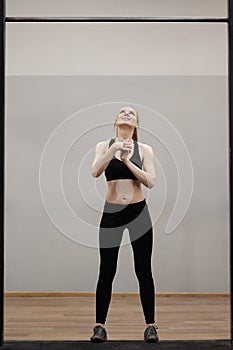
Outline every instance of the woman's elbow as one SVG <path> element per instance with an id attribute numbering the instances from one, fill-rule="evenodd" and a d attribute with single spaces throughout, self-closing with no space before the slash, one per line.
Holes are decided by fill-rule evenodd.
<path id="1" fill-rule="evenodd" d="M 98 178 L 101 174 L 102 173 L 98 173 L 96 170 L 92 169 L 91 171 L 91 175 L 95 178 Z"/>
<path id="2" fill-rule="evenodd" d="M 98 178 L 100 175 L 101 174 L 95 173 L 92 172 L 92 176 L 95 178 Z"/>
<path id="3" fill-rule="evenodd" d="M 98 178 L 98 174 L 95 168 L 93 166 L 91 169 L 91 175 L 96 178 L 97 176 Z"/>
<path id="4" fill-rule="evenodd" d="M 148 187 L 149 189 L 153 188 L 155 186 L 156 178 L 153 178 L 153 180 L 152 178 L 150 182 L 149 180 Z"/>

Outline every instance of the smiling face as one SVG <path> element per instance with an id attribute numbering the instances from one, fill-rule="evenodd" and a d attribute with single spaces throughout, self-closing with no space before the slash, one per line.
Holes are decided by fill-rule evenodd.
<path id="1" fill-rule="evenodd" d="M 137 113 L 133 108 L 129 107 L 122 107 L 117 117 L 116 124 L 118 126 L 125 124 L 134 127 L 138 127 L 138 124 Z"/>

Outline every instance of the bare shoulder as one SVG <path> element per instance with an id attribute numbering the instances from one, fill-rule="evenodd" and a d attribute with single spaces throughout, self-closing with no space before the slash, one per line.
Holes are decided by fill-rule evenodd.
<path id="1" fill-rule="evenodd" d="M 100 141 L 96 144 L 95 149 L 98 152 L 105 153 L 107 151 L 109 143 L 111 139 L 106 140 Z"/>
<path id="2" fill-rule="evenodd" d="M 151 153 L 153 156 L 154 151 L 153 153 L 153 149 L 152 146 L 149 145 L 144 143 L 138 142 L 141 152 L 142 150 L 143 155 L 147 153 Z"/>
<path id="3" fill-rule="evenodd" d="M 138 141 L 138 145 L 140 158 L 143 163 L 146 157 L 148 160 L 148 157 L 153 156 L 153 150 L 151 146 L 149 145 Z"/>

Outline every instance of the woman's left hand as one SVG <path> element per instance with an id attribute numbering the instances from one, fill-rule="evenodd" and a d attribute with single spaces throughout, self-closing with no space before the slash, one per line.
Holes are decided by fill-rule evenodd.
<path id="1" fill-rule="evenodd" d="M 121 158 L 120 156 L 121 160 L 123 160 L 127 159 L 130 152 L 131 151 L 121 151 Z"/>
<path id="2" fill-rule="evenodd" d="M 122 150 L 121 153 L 121 158 L 120 156 L 121 160 L 129 159 L 128 158 L 128 157 L 131 151 L 132 147 L 132 146 L 131 142 L 126 140 L 125 142 L 124 140 L 124 146 L 128 148 L 127 150 Z"/>

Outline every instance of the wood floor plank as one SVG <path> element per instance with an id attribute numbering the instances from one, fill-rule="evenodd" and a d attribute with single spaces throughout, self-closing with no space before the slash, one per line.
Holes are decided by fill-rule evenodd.
<path id="1" fill-rule="evenodd" d="M 5 296 L 4 301 L 4 340 L 89 340 L 95 324 L 95 297 L 91 296 L 83 296 L 27 297 Z M 156 322 L 159 327 L 158 332 L 160 340 L 185 340 L 230 339 L 230 296 L 202 296 L 179 297 L 173 296 L 157 296 L 155 305 L 156 313 Z M 106 327 L 108 334 L 108 338 L 112 340 L 141 340 L 146 326 L 145 323 L 139 296 L 112 296 L 106 323 Z"/>

